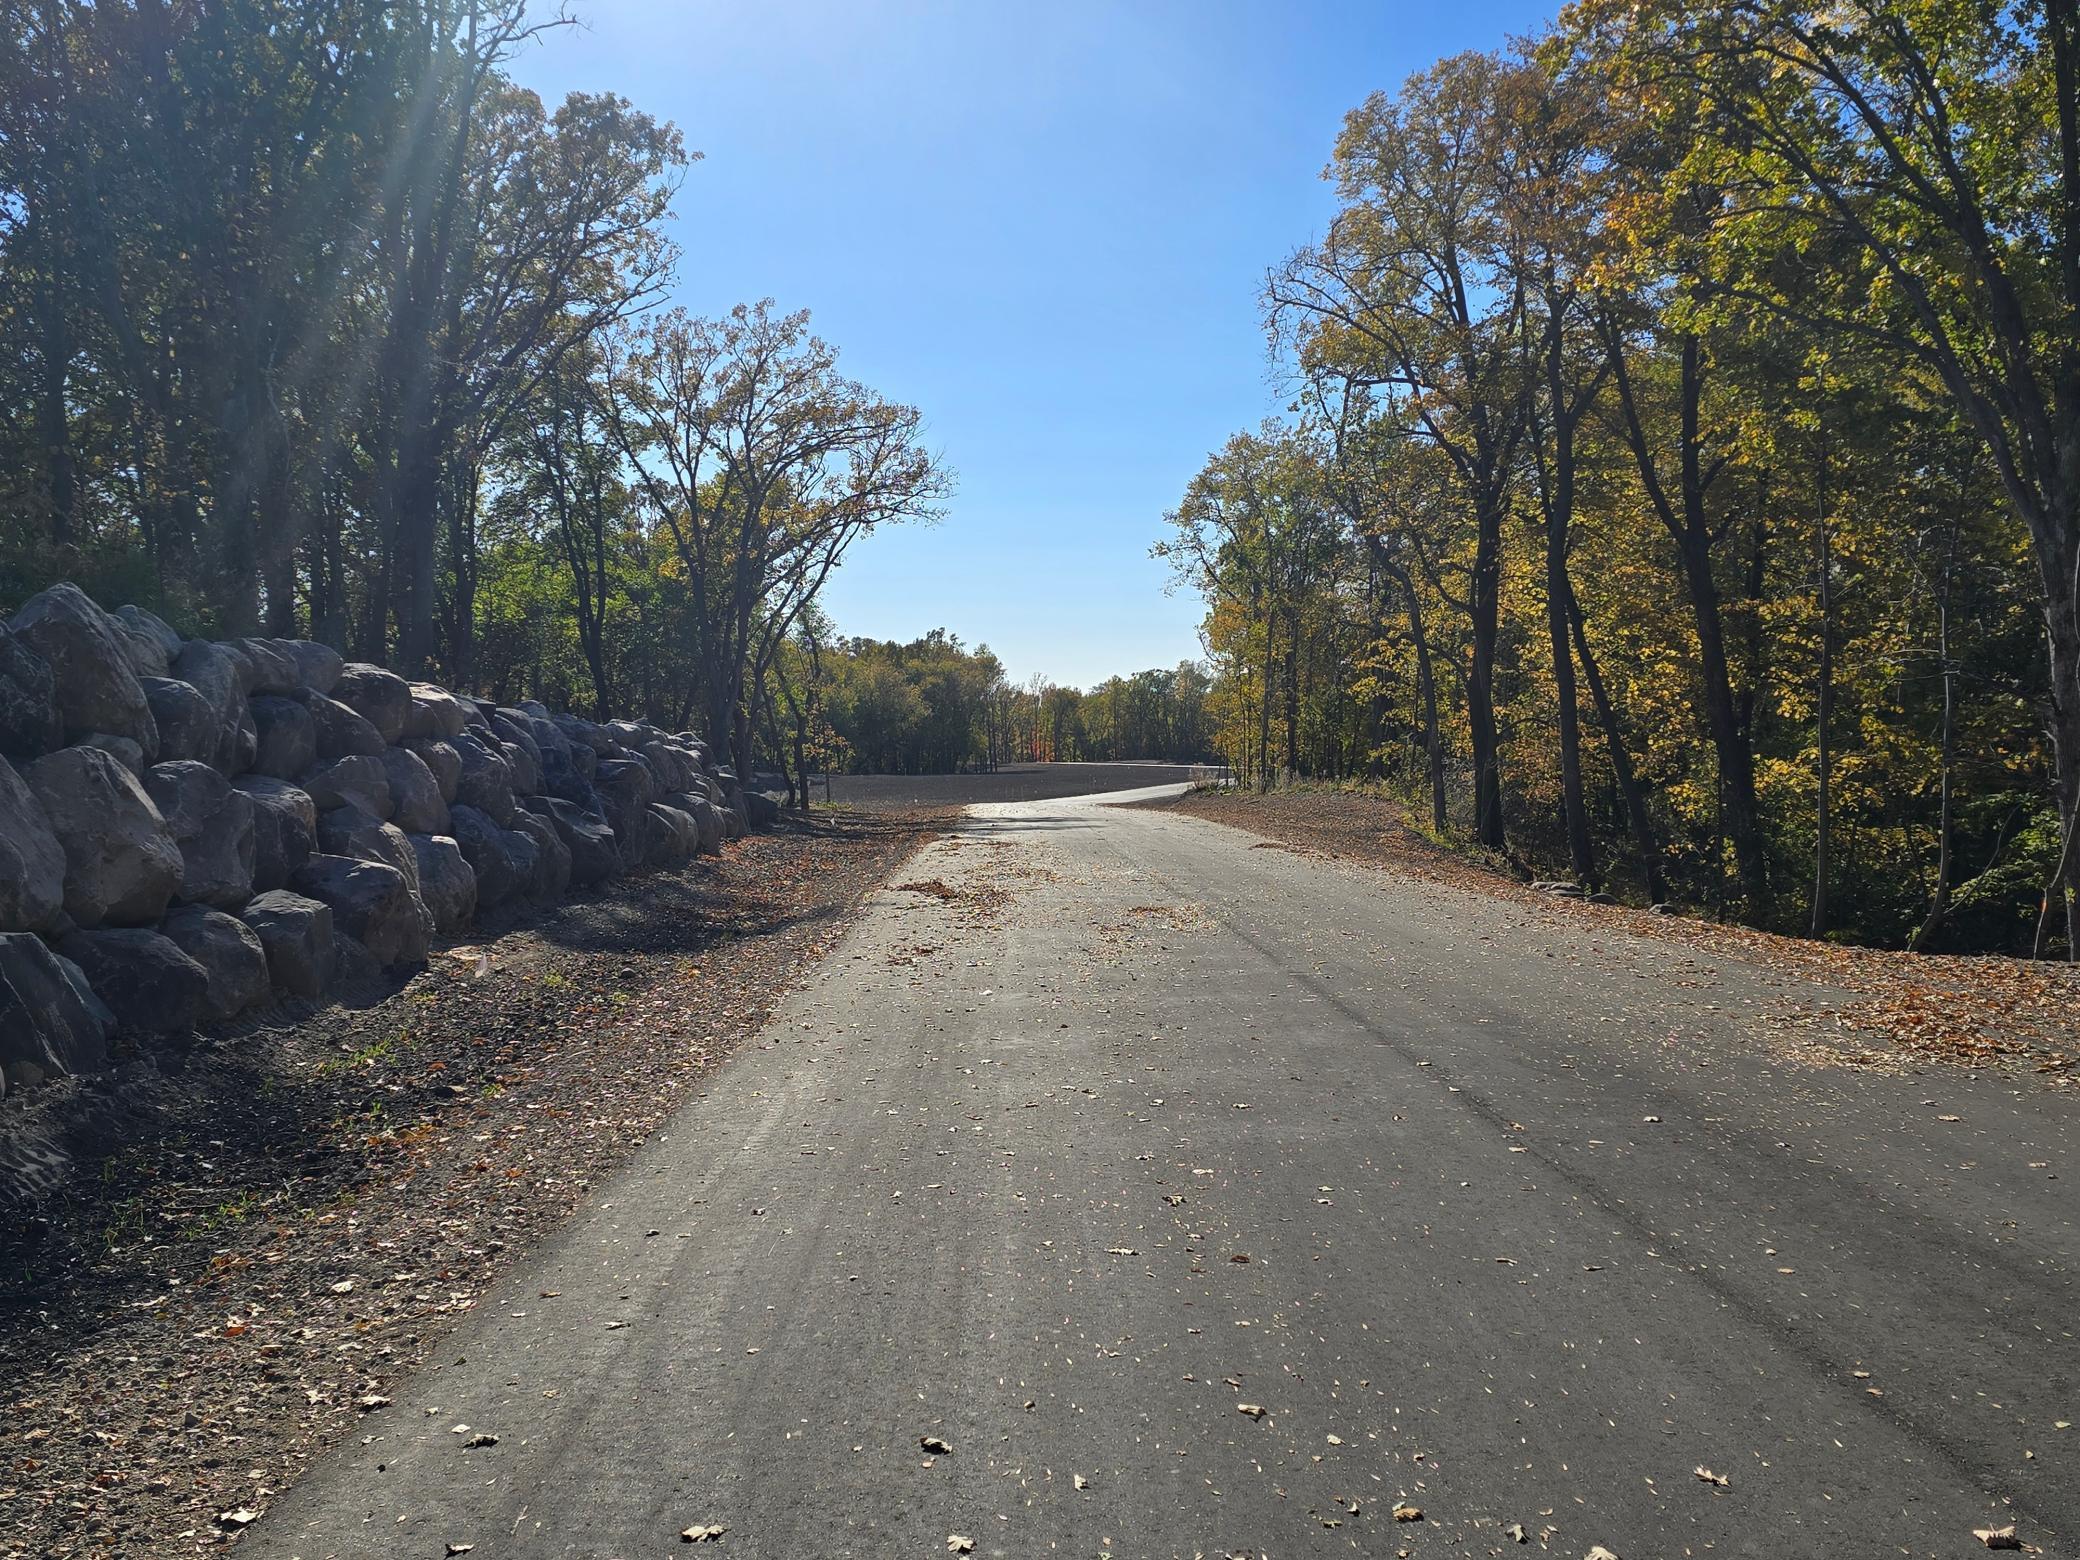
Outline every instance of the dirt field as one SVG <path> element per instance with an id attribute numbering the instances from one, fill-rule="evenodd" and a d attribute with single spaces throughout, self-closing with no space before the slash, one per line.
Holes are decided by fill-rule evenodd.
<path id="1" fill-rule="evenodd" d="M 1186 782 L 1206 772 L 1204 766 L 1134 763 L 1053 763 L 1008 765 L 992 773 L 941 775 L 833 775 L 829 793 L 836 804 L 870 808 L 946 807 L 972 803 L 1042 800 Z M 821 778 L 812 787 L 812 802 L 820 806 L 826 797 Z"/>

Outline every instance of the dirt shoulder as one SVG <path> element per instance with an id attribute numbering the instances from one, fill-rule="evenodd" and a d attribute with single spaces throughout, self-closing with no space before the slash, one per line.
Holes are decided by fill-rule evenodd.
<path id="1" fill-rule="evenodd" d="M 727 847 L 724 859 L 630 881 L 442 955 L 406 985 L 198 1050 L 176 1076 L 112 1085 L 108 1114 L 128 1140 L 93 1181 L 32 1226 L 0 1229 L 0 1556 L 167 1555 L 221 1546 L 428 1353 L 508 1265 L 561 1220 L 762 1024 L 780 996 L 843 935 L 866 896 L 950 820 L 944 812 L 827 813 Z"/>
<path id="2" fill-rule="evenodd" d="M 1906 1055 L 1974 1066 L 1996 1065 L 2038 1074 L 2051 1086 L 2080 1090 L 2080 972 L 2065 964 L 2032 963 L 2005 957 L 1930 955 L 1836 946 L 1692 918 L 1555 898 L 1409 829 L 1398 803 L 1364 792 L 1308 790 L 1259 795 L 1234 791 L 1194 791 L 1176 800 L 1130 804 L 1181 812 L 1238 828 L 1283 848 L 1384 869 L 1515 901 L 1566 925 L 1623 929 L 1851 993 L 1857 999 L 1812 1020 L 1840 1029 L 1834 1052 L 1851 1065 L 1886 1066 Z"/>

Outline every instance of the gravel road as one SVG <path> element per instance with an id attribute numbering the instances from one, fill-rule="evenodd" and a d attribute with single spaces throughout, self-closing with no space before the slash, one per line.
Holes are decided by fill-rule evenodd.
<path id="1" fill-rule="evenodd" d="M 1832 1068 L 1792 1017 L 1831 996 L 1770 973 L 1436 883 L 1302 857 L 1203 820 L 1082 800 L 992 805 L 910 862 L 812 978 L 581 1214 L 486 1298 L 441 1354 L 247 1533 L 238 1550 L 262 1556 L 666 1556 L 713 1526 L 717 1553 L 736 1557 L 1494 1555 L 1963 1556 L 1987 1526 L 2066 1554 L 2080 1525 L 2076 1103 L 2009 1074 Z"/>

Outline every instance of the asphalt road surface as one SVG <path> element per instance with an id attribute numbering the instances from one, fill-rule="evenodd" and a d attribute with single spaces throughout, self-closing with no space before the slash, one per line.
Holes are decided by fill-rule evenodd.
<path id="1" fill-rule="evenodd" d="M 2075 1103 L 2012 1077 L 1817 1067 L 1804 1030 L 1765 1015 L 1816 995 L 1622 927 L 1297 856 L 1201 820 L 1080 800 L 989 806 L 901 874 L 809 983 L 595 1202 L 485 1302 L 441 1357 L 247 1532 L 238 1549 L 267 1556 L 648 1556 L 690 1553 L 683 1530 L 722 1526 L 712 1552 L 733 1557 L 1527 1555 L 1850 1557 L 1978 1554 L 1973 1528 L 2008 1525 L 2050 1554 L 2080 1553 L 2080 1366 Z"/>

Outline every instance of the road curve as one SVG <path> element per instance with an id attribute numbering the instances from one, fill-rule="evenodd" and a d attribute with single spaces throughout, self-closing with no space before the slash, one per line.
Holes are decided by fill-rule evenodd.
<path id="1" fill-rule="evenodd" d="M 716 1554 L 747 1557 L 1494 1555 L 1964 1556 L 1985 1525 L 2073 1554 L 2080 1506 L 2080 1410 L 2080 1136 L 2074 1103 L 1989 1074 L 1821 1069 L 1770 1009 L 1814 994 L 1625 930 L 1623 917 L 1562 914 L 1298 855 L 1202 820 L 1081 800 L 989 806 L 910 864 L 774 1020 L 566 1229 L 522 1263 L 355 1442 L 320 1462 L 237 1545 L 257 1556 L 623 1557 L 685 1553 L 682 1530 L 722 1526 Z"/>

